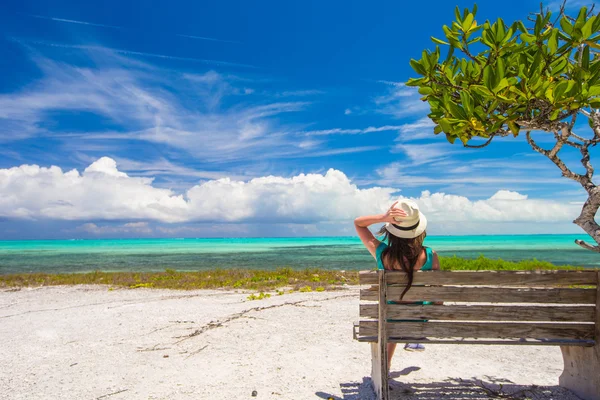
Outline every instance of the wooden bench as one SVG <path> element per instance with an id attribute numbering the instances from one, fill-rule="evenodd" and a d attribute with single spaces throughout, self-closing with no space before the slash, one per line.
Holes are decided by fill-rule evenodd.
<path id="1" fill-rule="evenodd" d="M 600 271 L 581 271 L 420 271 L 415 273 L 413 285 L 404 297 L 405 302 L 420 300 L 445 303 L 441 305 L 386 304 L 388 300 L 397 301 L 405 286 L 406 276 L 402 271 L 364 271 L 360 273 L 360 284 L 372 286 L 360 290 L 360 321 L 355 326 L 354 336 L 357 340 L 371 343 L 372 357 L 372 380 L 378 399 L 389 399 L 387 356 L 387 343 L 474 344 L 501 345 L 560 345 L 564 361 L 564 370 L 559 379 L 559 385 L 572 391 L 584 400 L 600 400 Z M 398 322 L 394 320 L 428 320 L 428 322 Z"/>

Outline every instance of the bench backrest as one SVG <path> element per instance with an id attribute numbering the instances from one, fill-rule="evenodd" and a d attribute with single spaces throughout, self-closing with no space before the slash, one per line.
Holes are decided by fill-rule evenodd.
<path id="1" fill-rule="evenodd" d="M 386 301 L 398 301 L 407 281 L 406 273 L 395 271 L 364 271 L 360 273 L 360 284 L 371 286 L 360 291 L 360 320 L 357 340 L 376 343 L 379 335 L 385 334 L 389 342 L 416 342 L 423 341 L 445 343 L 522 344 L 557 345 L 566 344 L 591 346 L 600 339 L 600 272 L 595 270 L 585 271 L 553 271 L 415 271 L 413 285 L 404 297 L 403 301 L 445 302 L 441 305 L 390 304 Z M 379 320 L 386 322 L 380 326 Z"/>

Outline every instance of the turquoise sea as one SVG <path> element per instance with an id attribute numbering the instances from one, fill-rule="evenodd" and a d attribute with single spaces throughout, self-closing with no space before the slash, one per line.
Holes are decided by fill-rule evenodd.
<path id="1" fill-rule="evenodd" d="M 266 269 L 281 267 L 303 268 L 310 267 L 351 270 L 367 269 L 373 267 L 373 260 L 356 237 L 311 237 L 305 238 L 194 239 L 149 239 L 83 240 L 15 241 L 0 241 L 0 274 L 27 272 L 45 272 L 52 273 L 81 272 L 97 270 L 110 271 L 161 271 L 167 268 L 179 270 L 195 270 L 221 268 L 243 268 Z M 588 239 L 582 235 L 516 235 L 512 236 L 436 236 L 426 238 L 426 244 L 442 255 L 475 258 L 481 255 L 508 260 L 538 259 L 558 264 L 572 264 L 587 267 L 600 267 L 600 255 L 580 248 L 574 244 L 574 239 Z"/>

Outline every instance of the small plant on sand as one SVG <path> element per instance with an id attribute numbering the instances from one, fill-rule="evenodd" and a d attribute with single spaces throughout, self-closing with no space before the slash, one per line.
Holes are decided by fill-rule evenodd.
<path id="1" fill-rule="evenodd" d="M 307 286 L 302 287 L 298 290 L 301 292 L 311 292 L 313 291 L 312 287 L 307 285 Z"/>
<path id="2" fill-rule="evenodd" d="M 268 298 L 270 298 L 272 294 L 261 292 L 257 295 L 255 294 L 251 294 L 246 298 L 249 300 L 260 300 Z"/>

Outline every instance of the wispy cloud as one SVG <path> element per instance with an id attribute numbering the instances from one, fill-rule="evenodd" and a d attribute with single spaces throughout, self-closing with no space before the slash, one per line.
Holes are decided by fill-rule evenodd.
<path id="1" fill-rule="evenodd" d="M 89 146 L 100 146 L 95 152 L 106 150 L 113 154 L 120 148 L 119 140 L 137 141 L 164 144 L 166 149 L 176 149 L 205 163 L 224 163 L 238 161 L 255 161 L 257 157 L 270 158 L 299 156 L 319 149 L 322 142 L 314 141 L 308 147 L 297 127 L 289 123 L 283 124 L 279 118 L 282 114 L 300 112 L 311 105 L 306 101 L 273 101 L 273 97 L 256 95 L 250 104 L 243 100 L 251 91 L 250 82 L 211 70 L 202 73 L 186 74 L 153 66 L 107 50 L 94 58 L 98 63 L 98 67 L 81 67 L 53 61 L 36 53 L 33 58 L 44 77 L 18 92 L 0 95 L 0 140 L 5 141 L 31 136 L 47 135 L 66 141 L 74 152 L 79 147 L 92 150 Z M 93 113 L 120 127 L 112 130 L 62 133 L 58 131 L 48 132 L 45 127 L 54 111 L 83 111 Z M 83 55 L 92 54 L 86 49 L 81 49 Z"/>
<path id="2" fill-rule="evenodd" d="M 395 131 L 400 130 L 402 126 L 386 125 L 387 126 L 375 127 L 370 127 L 362 129 L 347 129 L 337 128 L 325 130 L 319 130 L 309 131 L 305 132 L 306 135 L 311 136 L 335 135 L 338 134 L 346 135 L 363 134 L 378 132 L 391 131 Z"/>
<path id="3" fill-rule="evenodd" d="M 119 54 L 130 56 L 137 56 L 155 58 L 167 60 L 184 61 L 227 67 L 258 68 L 257 66 L 241 63 L 218 60 L 204 59 L 161 54 L 155 53 L 142 52 L 131 50 L 111 48 L 102 46 L 69 44 L 17 38 L 12 38 L 12 40 L 19 43 L 52 47 L 59 48 L 75 49 L 96 52 Z"/>
<path id="4" fill-rule="evenodd" d="M 567 0 L 565 6 L 565 10 L 572 10 L 579 9 L 584 6 L 590 9 L 595 3 L 594 1 L 584 0 Z M 558 1 L 553 1 L 548 4 L 548 8 L 553 11 L 558 11 L 562 5 L 564 1 L 562 0 L 556 0 Z"/>
<path id="5" fill-rule="evenodd" d="M 397 185 L 403 187 L 442 186 L 446 186 L 458 184 L 481 185 L 481 191 L 488 194 L 490 190 L 497 190 L 498 186 L 503 186 L 508 187 L 517 184 L 527 184 L 530 191 L 533 185 L 540 184 L 540 177 L 535 177 L 509 175 L 500 175 L 494 172 L 482 173 L 474 173 L 455 171 L 442 171 L 437 174 L 427 173 L 423 174 L 417 169 L 413 168 L 414 165 L 407 165 L 406 163 L 394 162 L 376 169 L 378 179 L 366 181 L 360 181 L 361 184 Z M 556 178 L 544 178 L 543 184 L 566 184 L 570 183 L 558 177 Z M 461 192 L 465 191 L 461 187 Z"/>
<path id="6" fill-rule="evenodd" d="M 179 34 L 174 34 L 177 36 L 185 38 L 200 40 L 210 41 L 226 43 L 239 44 L 243 43 L 239 41 L 226 40 L 207 37 L 191 35 Z"/>
<path id="7" fill-rule="evenodd" d="M 430 139 L 434 138 L 433 129 L 435 125 L 429 118 L 425 117 L 414 122 L 401 125 L 399 129 L 397 140 L 405 142 L 409 141 L 425 139 Z"/>
<path id="8" fill-rule="evenodd" d="M 90 26 L 107 28 L 131 31 L 139 31 L 139 30 L 131 28 L 120 26 L 105 24 L 97 23 L 86 21 L 69 19 L 53 17 L 49 16 L 45 16 L 33 14 L 21 13 L 24 15 L 34 18 L 47 20 L 57 22 L 73 24 Z M 241 44 L 241 42 L 237 41 L 220 39 L 209 37 L 194 35 L 174 33 L 172 35 L 185 38 L 199 40 L 218 42 L 224 43 Z M 162 32 L 162 34 L 170 34 L 167 32 Z"/>
<path id="9" fill-rule="evenodd" d="M 416 89 L 404 86 L 404 84 L 392 82 L 385 82 L 387 87 L 384 94 L 375 97 L 373 100 L 375 112 L 392 116 L 396 118 L 403 118 L 409 116 L 422 115 L 426 114 L 429 109 L 428 104 L 420 100 L 420 96 Z"/>
<path id="10" fill-rule="evenodd" d="M 384 147 L 382 146 L 356 146 L 358 147 L 341 148 L 310 153 L 305 154 L 301 157 L 322 157 L 334 155 L 349 154 L 353 153 L 366 152 L 380 150 Z"/>
<path id="11" fill-rule="evenodd" d="M 326 93 L 322 90 L 310 89 L 307 90 L 301 90 L 285 91 L 278 93 L 275 94 L 276 97 L 294 97 L 313 96 L 318 95 Z"/>
<path id="12" fill-rule="evenodd" d="M 46 16 L 31 14 L 22 14 L 35 18 L 53 21 L 73 24 L 93 26 L 97 27 L 101 27 L 115 29 L 124 29 L 123 27 L 119 26 L 104 24 L 95 23 L 84 21 L 68 19 Z"/>
<path id="13" fill-rule="evenodd" d="M 390 116 L 396 119 L 403 119 L 409 117 L 421 117 L 427 114 L 429 107 L 427 103 L 420 100 L 420 96 L 417 90 L 411 87 L 407 87 L 404 83 L 390 81 L 380 80 L 375 82 L 380 87 L 384 88 L 383 92 L 371 98 L 370 104 L 365 106 L 356 106 L 350 107 L 345 110 L 346 115 L 351 113 L 362 114 L 376 113 Z"/>
<path id="14" fill-rule="evenodd" d="M 405 154 L 411 162 L 411 166 L 416 166 L 434 161 L 439 161 L 452 155 L 455 155 L 462 150 L 455 150 L 446 144 L 432 143 L 426 144 L 398 144 L 393 147 L 392 152 L 400 152 Z"/>

